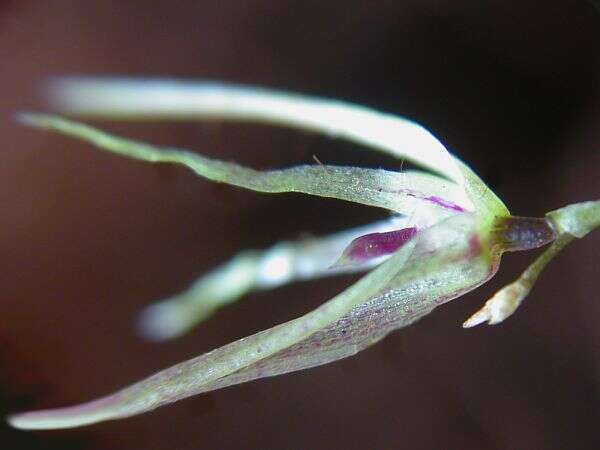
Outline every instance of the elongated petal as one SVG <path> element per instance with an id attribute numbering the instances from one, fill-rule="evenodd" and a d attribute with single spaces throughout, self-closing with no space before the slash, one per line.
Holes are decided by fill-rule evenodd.
<path id="1" fill-rule="evenodd" d="M 157 163 L 174 163 L 186 166 L 197 174 L 210 180 L 265 193 L 299 192 L 317 196 L 334 198 L 383 208 L 402 213 L 412 213 L 417 210 L 422 211 L 436 210 L 439 214 L 446 215 L 464 210 L 456 201 L 468 201 L 452 183 L 414 171 L 405 173 L 392 172 L 383 170 L 321 165 L 299 166 L 281 170 L 259 171 L 236 164 L 209 158 L 182 149 L 162 148 L 117 137 L 83 124 L 55 116 L 36 114 L 24 114 L 19 117 L 24 123 L 58 132 L 85 140 L 105 150 L 135 159 Z"/>
<path id="2" fill-rule="evenodd" d="M 138 118 L 211 119 L 262 122 L 318 132 L 333 137 L 345 139 L 404 158 L 444 175 L 461 185 L 463 176 L 445 147 L 425 128 L 407 119 L 350 103 L 260 88 L 223 83 L 182 81 L 163 79 L 108 78 L 86 77 L 62 77 L 49 84 L 49 93 L 54 105 L 65 112 L 89 116 L 133 119 Z"/>
<path id="3" fill-rule="evenodd" d="M 237 300 L 245 294 L 256 289 L 268 289 L 296 281 L 305 280 L 351 272 L 366 270 L 374 266 L 374 261 L 366 261 L 349 267 L 335 268 L 331 267 L 348 244 L 355 238 L 370 233 L 390 231 L 407 223 L 408 217 L 392 217 L 392 218 L 322 237 L 304 238 L 297 241 L 282 242 L 264 251 L 243 251 L 231 260 L 201 277 L 185 291 L 173 297 L 154 303 L 144 310 L 140 317 L 140 328 L 144 336 L 153 340 L 171 339 L 184 333 L 211 315 L 220 308 Z"/>
<path id="4" fill-rule="evenodd" d="M 66 428 L 134 415 L 189 396 L 245 381 L 307 368 L 333 361 L 353 354 L 380 339 L 392 330 L 402 327 L 427 314 L 436 306 L 475 288 L 492 276 L 497 267 L 498 255 L 490 254 L 479 240 L 475 219 L 469 214 L 462 214 L 453 217 L 419 234 L 405 245 L 387 261 L 340 294 L 314 311 L 294 320 L 232 343 L 199 357 L 173 367 L 107 397 L 74 407 L 20 414 L 9 418 L 11 425 L 21 428 Z"/>

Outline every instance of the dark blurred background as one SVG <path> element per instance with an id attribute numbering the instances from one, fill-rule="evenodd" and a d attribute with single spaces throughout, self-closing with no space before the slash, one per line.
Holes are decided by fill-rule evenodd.
<path id="1" fill-rule="evenodd" d="M 264 196 L 206 182 L 177 167 L 155 167 L 105 154 L 82 143 L 18 126 L 10 117 L 17 109 L 44 109 L 39 87 L 47 76 L 65 74 L 119 74 L 207 78 L 262 85 L 351 100 L 407 116 L 429 127 L 449 148 L 472 165 L 518 215 L 539 215 L 570 202 L 597 199 L 600 192 L 600 63 L 600 13 L 587 1 L 459 1 L 455 0 L 355 1 L 52 1 L 21 1 L 0 2 L 0 212 L 0 413 L 75 403 L 105 394 L 170 365 L 308 311 L 350 284 L 352 277 L 311 282 L 253 295 L 223 311 L 181 340 L 163 344 L 146 343 L 136 335 L 133 325 L 137 313 L 147 302 L 178 292 L 197 276 L 245 247 L 259 248 L 307 232 L 319 234 L 381 218 L 382 212 L 344 203 L 292 195 Z M 502 326 L 462 330 L 460 323 L 531 261 L 534 254 L 507 255 L 497 277 L 480 289 L 442 307 L 412 327 L 396 333 L 357 357 L 308 371 L 242 385 L 192 398 L 143 416 L 62 432 L 19 432 L 0 424 L 0 448 L 5 449 L 568 449 L 600 449 L 600 268 L 600 232 L 572 245 L 547 269 L 525 305 Z M 396 167 L 398 163 L 343 142 L 275 128 L 224 124 L 103 124 L 112 131 L 160 144 L 180 146 L 265 169 L 312 162 L 312 154 L 325 163 Z"/>

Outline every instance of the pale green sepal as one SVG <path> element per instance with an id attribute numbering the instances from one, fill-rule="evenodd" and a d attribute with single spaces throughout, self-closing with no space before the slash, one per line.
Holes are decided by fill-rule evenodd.
<path id="1" fill-rule="evenodd" d="M 158 147 L 143 143 L 114 136 L 87 125 L 52 115 L 27 113 L 18 116 L 22 122 L 40 128 L 47 129 L 87 141 L 102 149 L 130 158 L 157 163 L 173 163 L 186 166 L 199 175 L 215 182 L 220 182 L 264 193 L 295 192 L 324 197 L 328 197 L 378 207 L 405 214 L 411 214 L 418 209 L 421 214 L 428 216 L 445 217 L 453 213 L 426 198 L 433 196 L 441 196 L 446 200 L 463 203 L 467 200 L 459 187 L 448 181 L 415 171 L 405 173 L 374 169 L 320 165 L 303 165 L 280 170 L 259 171 L 236 164 L 206 157 L 186 150 Z M 427 189 L 423 194 L 416 188 Z"/>

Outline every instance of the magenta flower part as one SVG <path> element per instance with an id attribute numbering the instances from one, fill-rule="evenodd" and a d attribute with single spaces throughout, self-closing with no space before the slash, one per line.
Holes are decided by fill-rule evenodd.
<path id="1" fill-rule="evenodd" d="M 360 264 L 386 256 L 395 252 L 404 244 L 415 236 L 417 232 L 417 227 L 411 227 L 387 232 L 373 233 L 362 236 L 353 240 L 345 250 L 335 266 L 343 266 L 355 264 Z"/>

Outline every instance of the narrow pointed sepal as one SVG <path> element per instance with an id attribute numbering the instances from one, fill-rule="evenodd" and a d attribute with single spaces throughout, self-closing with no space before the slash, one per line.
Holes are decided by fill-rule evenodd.
<path id="1" fill-rule="evenodd" d="M 59 429 L 79 427 L 92 424 L 113 418 L 118 415 L 119 407 L 122 403 L 122 396 L 119 392 L 96 400 L 69 407 L 57 408 L 21 413 L 12 415 L 7 417 L 7 421 L 12 427 L 20 429 Z"/>

